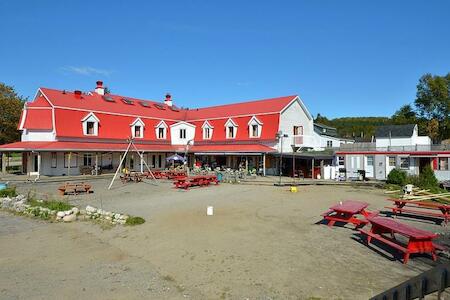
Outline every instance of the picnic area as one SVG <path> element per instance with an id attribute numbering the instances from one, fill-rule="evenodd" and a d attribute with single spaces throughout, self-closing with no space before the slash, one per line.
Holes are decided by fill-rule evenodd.
<path id="1" fill-rule="evenodd" d="M 110 190 L 106 189 L 111 179 L 101 178 L 89 182 L 94 193 L 59 196 L 57 190 L 61 183 L 55 182 L 17 185 L 18 190 L 25 192 L 31 188 L 39 192 L 54 191 L 56 196 L 80 207 L 88 205 L 144 217 L 147 222 L 137 227 L 118 226 L 106 229 L 84 222 L 68 224 L 51 224 L 0 213 L 0 255 L 5 261 L 0 271 L 0 298 L 42 296 L 49 295 L 48 282 L 62 282 L 62 287 L 52 291 L 52 295 L 62 298 L 104 297 L 117 298 L 216 299 L 366 299 L 448 260 L 438 248 L 422 253 L 411 252 L 405 265 L 405 252 L 399 251 L 400 246 L 407 249 L 409 239 L 420 238 L 419 233 L 432 232 L 424 237 L 429 245 L 449 246 L 448 228 L 433 220 L 413 218 L 399 214 L 395 219 L 384 213 L 393 211 L 384 207 L 392 203 L 382 189 L 352 186 L 299 186 L 297 193 L 291 193 L 287 187 L 257 185 L 210 183 L 209 187 L 176 188 L 178 181 L 177 176 L 171 179 L 159 179 L 156 185 L 150 180 L 122 184 L 119 178 Z M 386 218 L 404 225 L 382 224 L 377 230 L 377 218 Z M 28 255 L 39 256 L 39 260 L 27 265 L 19 263 Z M 387 226 L 395 227 L 397 240 L 392 240 L 391 233 L 379 229 Z M 214 206 L 214 216 L 206 216 L 207 206 Z M 380 238 L 399 244 L 397 249 Z M 358 228 L 373 235 L 368 245 L 367 235 Z M 26 276 L 27 280 L 18 282 L 14 279 Z M 331 226 L 323 217 L 331 217 Z"/>

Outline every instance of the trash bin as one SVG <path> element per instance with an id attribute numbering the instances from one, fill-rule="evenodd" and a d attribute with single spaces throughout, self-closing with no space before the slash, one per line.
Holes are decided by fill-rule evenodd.
<path id="1" fill-rule="evenodd" d="M 217 180 L 220 182 L 222 182 L 223 178 L 223 174 L 219 172 L 217 174 Z"/>

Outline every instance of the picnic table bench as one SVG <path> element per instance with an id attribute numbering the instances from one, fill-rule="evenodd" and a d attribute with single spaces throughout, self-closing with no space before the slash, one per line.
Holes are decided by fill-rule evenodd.
<path id="1" fill-rule="evenodd" d="M 133 173 L 126 173 L 122 175 L 120 175 L 120 181 L 121 179 L 122 183 L 133 182 L 141 182 L 144 177 L 146 177 L 146 175 L 145 174 Z"/>
<path id="2" fill-rule="evenodd" d="M 378 214 L 378 212 L 371 212 L 365 209 L 370 205 L 364 202 L 357 201 L 351 200 L 347 200 L 334 205 L 329 210 L 322 214 L 324 220 L 328 221 L 328 226 L 331 227 L 337 222 L 351 223 L 357 227 L 366 225 L 368 220 L 356 218 L 355 215 L 361 214 L 365 219 L 366 217 Z"/>
<path id="3" fill-rule="evenodd" d="M 435 202 L 415 201 L 399 199 L 387 199 L 393 202 L 393 207 L 386 206 L 385 208 L 391 209 L 394 214 L 403 213 L 418 215 L 427 216 L 444 220 L 444 225 L 447 225 L 450 218 L 450 205 L 448 204 L 439 203 Z"/>
<path id="4" fill-rule="evenodd" d="M 423 230 L 404 224 L 392 219 L 383 217 L 376 216 L 374 217 L 368 217 L 368 221 L 371 225 L 370 231 L 359 229 L 359 232 L 363 235 L 367 236 L 366 243 L 370 244 L 371 240 L 375 239 L 382 243 L 403 253 L 403 264 L 407 263 L 411 254 L 420 253 L 430 253 L 434 262 L 436 259 L 436 250 L 445 250 L 445 247 L 435 244 L 432 240 L 438 236 L 431 232 Z M 408 242 L 404 244 L 397 240 L 395 234 L 401 235 L 407 238 Z M 385 236 L 389 233 L 390 237 Z"/>
<path id="5" fill-rule="evenodd" d="M 190 187 L 195 186 L 207 186 L 211 184 L 212 183 L 218 184 L 217 176 L 215 175 L 197 175 L 189 177 L 185 176 L 180 176 L 174 177 L 174 181 L 173 184 L 174 184 L 176 188 L 180 188 L 187 189 Z"/>
<path id="6" fill-rule="evenodd" d="M 67 182 L 63 185 L 59 186 L 58 190 L 61 195 L 72 194 L 76 195 L 79 193 L 88 193 L 92 192 L 91 187 L 92 189 L 92 186 L 83 182 L 77 183 L 71 183 Z"/>

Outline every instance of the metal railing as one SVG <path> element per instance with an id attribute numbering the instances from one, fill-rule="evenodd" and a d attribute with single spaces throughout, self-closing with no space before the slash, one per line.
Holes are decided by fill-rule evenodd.
<path id="1" fill-rule="evenodd" d="M 429 152 L 436 151 L 450 151 L 450 145 L 443 144 L 437 145 L 420 145 L 402 146 L 398 146 L 376 147 L 376 143 L 356 143 L 352 144 L 341 144 L 339 150 L 342 151 L 381 151 L 379 152 L 386 151 L 412 152 L 431 151 Z"/>
<path id="2" fill-rule="evenodd" d="M 441 264 L 430 270 L 408 280 L 399 285 L 388 290 L 370 299 L 371 300 L 398 300 L 403 299 L 407 300 L 414 299 L 424 299 L 425 296 L 433 293 L 437 293 L 437 299 L 443 299 L 442 294 L 450 285 L 450 264 Z"/>

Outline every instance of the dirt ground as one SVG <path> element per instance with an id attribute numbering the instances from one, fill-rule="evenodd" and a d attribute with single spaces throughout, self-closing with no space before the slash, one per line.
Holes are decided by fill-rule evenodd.
<path id="1" fill-rule="evenodd" d="M 116 182 L 112 190 L 107 191 L 108 179 L 91 180 L 95 190 L 94 194 L 63 197 L 68 201 L 82 208 L 88 204 L 108 210 L 140 216 L 146 219 L 146 224 L 133 227 L 120 226 L 105 228 L 87 221 L 68 224 L 50 223 L 0 212 L 0 299 L 77 299 L 81 298 L 104 299 L 309 299 L 366 299 L 444 261 L 442 257 L 435 263 L 427 256 L 414 256 L 406 266 L 391 256 L 393 252 L 368 247 L 360 242 L 360 236 L 350 227 L 328 227 L 317 223 L 321 220 L 320 214 L 339 201 L 349 199 L 367 201 L 371 210 L 382 210 L 388 203 L 382 190 L 367 187 L 361 188 L 346 186 L 301 186 L 298 193 L 290 193 L 286 187 L 224 184 L 185 191 L 172 188 L 170 182 L 127 184 Z M 26 192 L 30 189 L 58 199 L 54 192 L 59 183 L 18 184 L 19 191 Z M 446 228 L 426 220 L 399 218 L 403 222 L 435 232 L 447 232 Z M 206 216 L 206 206 L 214 206 L 214 216 Z M 449 244 L 448 239 L 442 239 L 440 243 Z"/>

